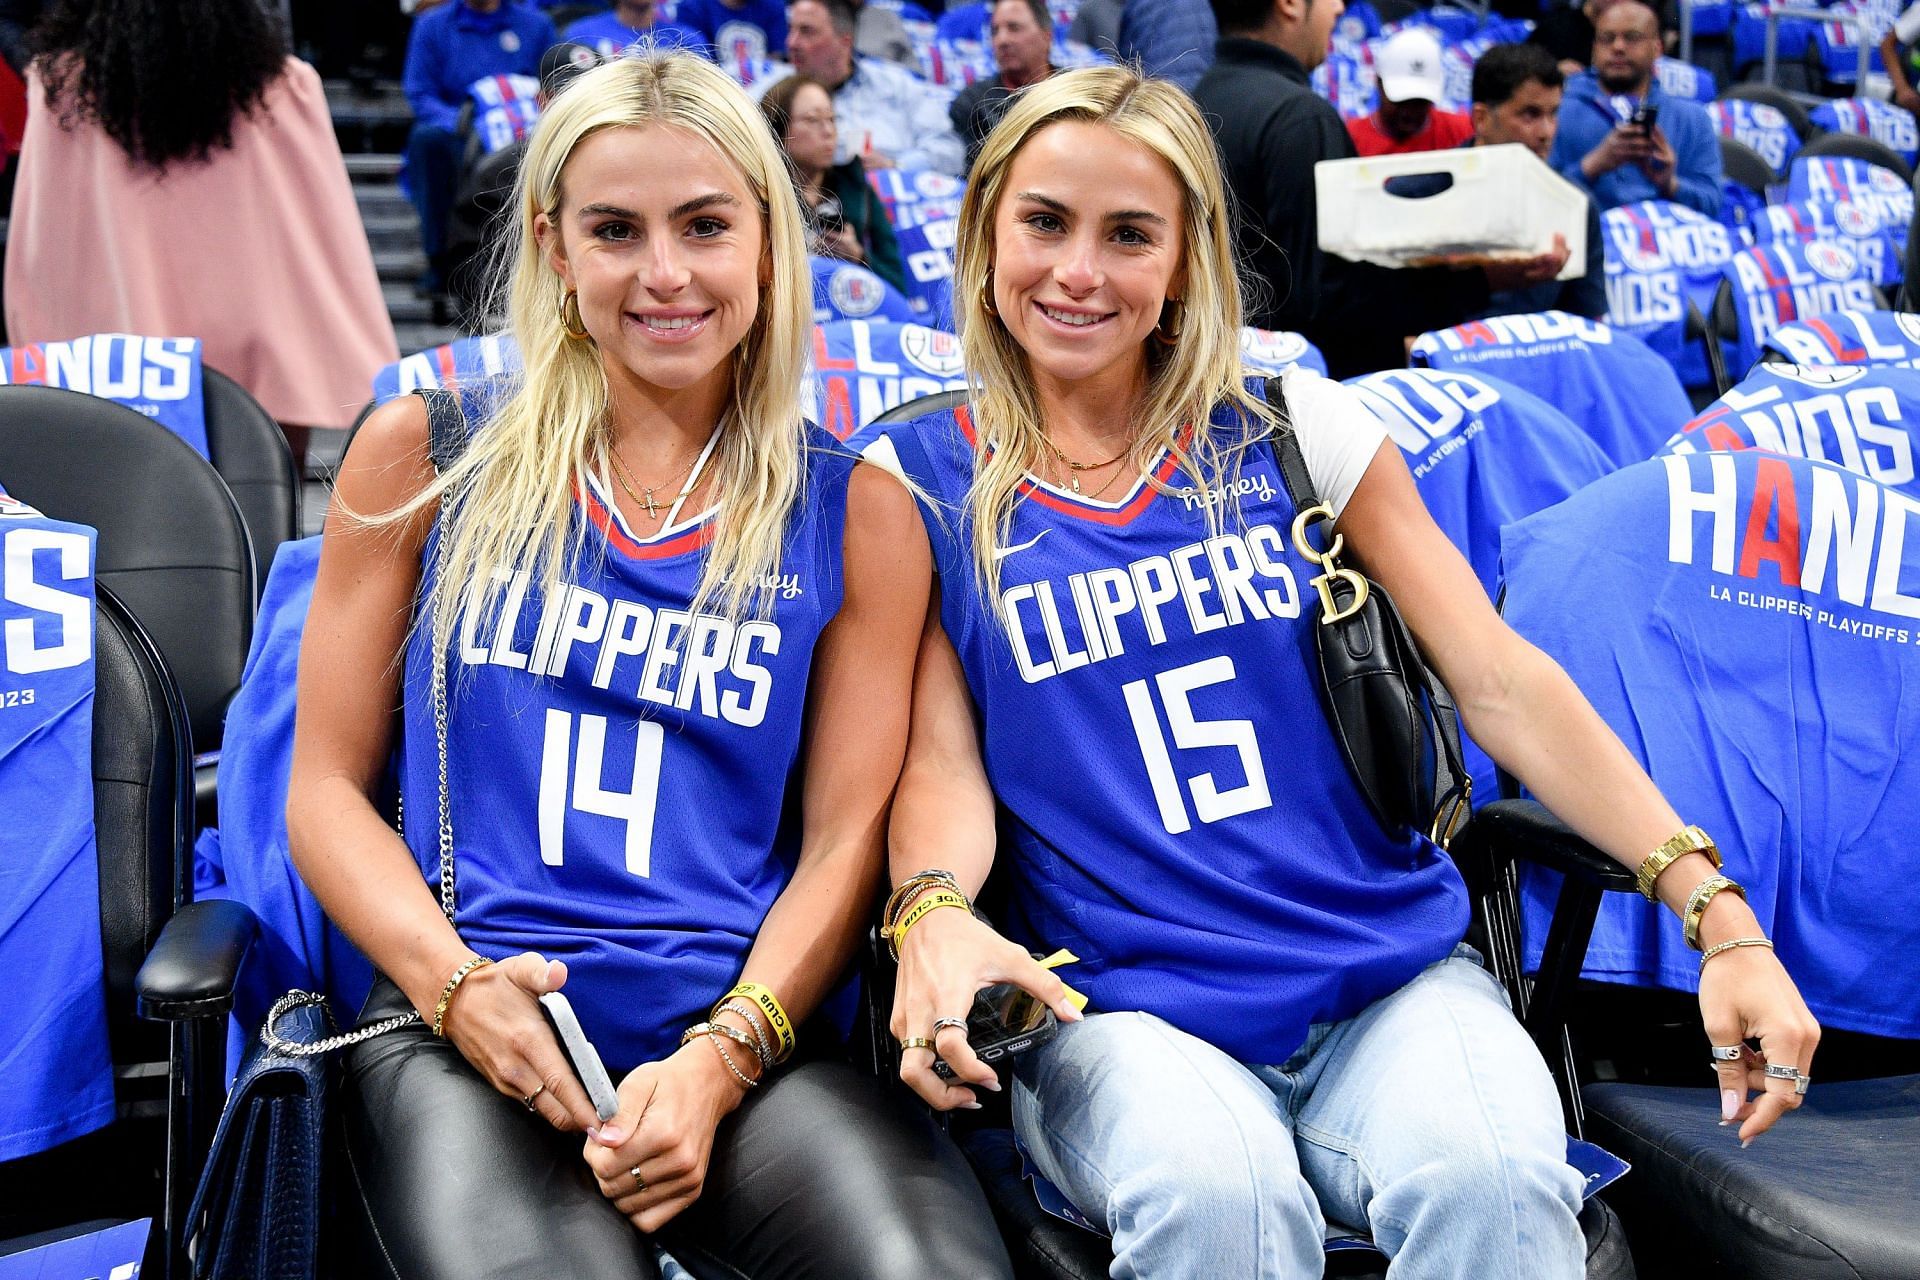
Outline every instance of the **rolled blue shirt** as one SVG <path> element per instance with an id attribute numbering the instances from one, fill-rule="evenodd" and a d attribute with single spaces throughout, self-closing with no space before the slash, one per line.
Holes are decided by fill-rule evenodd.
<path id="1" fill-rule="evenodd" d="M 1591 194 L 1601 211 L 1644 200 L 1670 199 L 1710 217 L 1718 217 L 1722 202 L 1722 168 L 1715 133 L 1707 113 L 1699 104 L 1672 96 L 1653 83 L 1643 98 L 1644 104 L 1658 108 L 1658 124 L 1676 155 L 1677 183 L 1673 195 L 1668 198 L 1638 164 L 1627 164 L 1589 181 L 1581 171 L 1580 162 L 1621 121 L 1612 99 L 1591 71 L 1568 79 L 1550 163 L 1561 175 Z"/>

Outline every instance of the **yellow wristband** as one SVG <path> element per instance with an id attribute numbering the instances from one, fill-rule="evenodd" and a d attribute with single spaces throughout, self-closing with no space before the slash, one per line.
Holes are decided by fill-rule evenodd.
<path id="1" fill-rule="evenodd" d="M 889 895 L 881 916 L 883 931 L 890 932 L 898 916 L 913 898 L 926 889 L 938 887 L 957 892 L 962 892 L 956 878 L 949 872 L 941 870 L 926 870 L 907 878 Z"/>
<path id="2" fill-rule="evenodd" d="M 786 1011 L 770 990 L 756 982 L 741 982 L 728 992 L 714 1008 L 735 997 L 745 997 L 763 1012 L 779 1047 L 773 1059 L 776 1063 L 785 1061 L 791 1054 L 796 1044 L 795 1031 Z"/>
<path id="3" fill-rule="evenodd" d="M 917 899 L 898 924 L 892 930 L 888 940 L 894 959 L 898 959 L 901 944 L 910 929 L 933 910 L 947 907 L 965 909 L 970 909 L 967 899 L 961 894 L 948 890 L 938 890 Z"/>
<path id="4" fill-rule="evenodd" d="M 475 956 L 456 969 L 443 988 L 433 1014 L 431 1025 L 432 1034 L 438 1038 L 444 1038 L 443 1022 L 455 993 L 465 980 L 476 970 L 494 964 L 492 960 L 482 956 Z"/>

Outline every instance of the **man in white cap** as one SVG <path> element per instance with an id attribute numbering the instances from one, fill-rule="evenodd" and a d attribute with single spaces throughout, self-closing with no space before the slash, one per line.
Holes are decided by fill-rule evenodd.
<path id="1" fill-rule="evenodd" d="M 1423 27 L 1405 27 L 1383 43 L 1375 58 L 1380 100 L 1377 108 L 1366 116 L 1346 122 L 1359 156 L 1372 156 L 1447 149 L 1462 145 L 1474 135 L 1471 120 L 1466 114 L 1438 109 L 1433 105 L 1444 96 L 1443 50 L 1435 32 Z"/>

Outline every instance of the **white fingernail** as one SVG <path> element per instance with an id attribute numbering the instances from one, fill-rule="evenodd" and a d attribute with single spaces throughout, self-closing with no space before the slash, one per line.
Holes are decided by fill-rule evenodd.
<path id="1" fill-rule="evenodd" d="M 978 1110 L 982 1108 L 982 1104 L 977 1101 L 970 1101 L 958 1104 L 958 1109 Z"/>
<path id="2" fill-rule="evenodd" d="M 996 1077 L 988 1081 L 982 1081 L 979 1086 L 995 1092 L 1001 1092 L 1003 1087 Z"/>

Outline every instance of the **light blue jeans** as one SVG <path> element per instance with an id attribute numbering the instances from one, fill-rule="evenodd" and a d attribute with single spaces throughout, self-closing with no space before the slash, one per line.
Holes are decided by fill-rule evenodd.
<path id="1" fill-rule="evenodd" d="M 1304 1047 L 1281 1066 L 1249 1066 L 1152 1015 L 1131 1012 L 1090 1015 L 1020 1060 L 1013 1097 L 1015 1128 L 1042 1173 L 1113 1239 L 1112 1277 L 1319 1280 L 1326 1220 L 1367 1231 L 1390 1260 L 1393 1280 L 1579 1280 L 1586 1272 L 1578 1216 L 1583 1178 L 1566 1164 L 1563 1118 L 1549 1071 L 1473 951 L 1465 946 L 1349 1020 L 1313 1026 Z"/>

